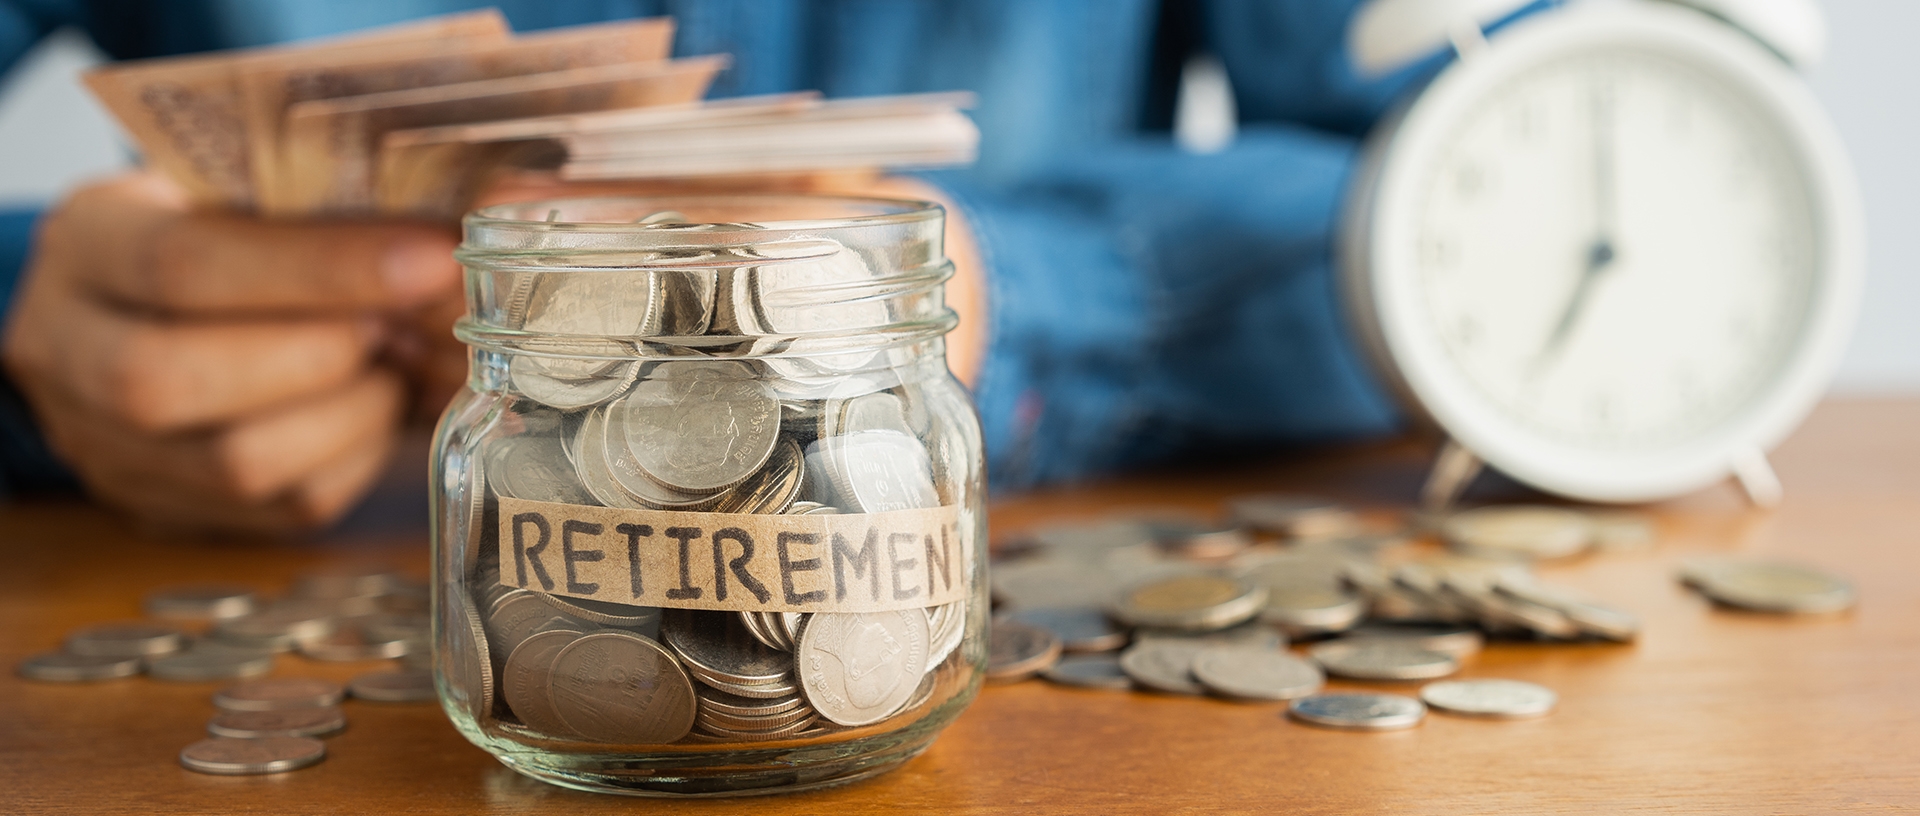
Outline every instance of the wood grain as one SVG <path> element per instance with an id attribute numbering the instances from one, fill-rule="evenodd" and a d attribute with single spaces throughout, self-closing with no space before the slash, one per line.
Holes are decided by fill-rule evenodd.
<path id="1" fill-rule="evenodd" d="M 644 803 L 568 791 L 520 778 L 460 738 L 434 706 L 348 703 L 349 730 L 329 740 L 330 758 L 317 768 L 271 777 L 220 778 L 186 772 L 173 756 L 202 732 L 217 684 L 165 684 L 143 678 L 77 687 L 0 678 L 0 813 L 723 813 L 1062 812 L 1529 813 L 1901 811 L 1920 804 L 1920 401 L 1830 401 L 1775 455 L 1789 498 L 1776 512 L 1748 511 L 1728 487 L 1653 507 L 1661 537 L 1647 552 L 1599 555 L 1542 570 L 1546 577 L 1631 609 L 1646 618 L 1645 637 L 1631 646 L 1493 646 L 1463 673 L 1543 682 L 1561 693 L 1561 710 L 1542 720 L 1506 723 L 1435 717 L 1411 732 L 1360 734 L 1309 729 L 1283 720 L 1280 706 L 1057 688 L 1038 683 L 989 688 L 928 753 L 888 776 L 836 790 L 768 799 Z M 80 504 L 23 504 L 0 511 L 0 664 L 10 666 L 81 624 L 138 615 L 138 598 L 150 587 L 188 580 L 234 579 L 278 590 L 302 569 L 339 561 L 392 563 L 425 574 L 423 536 L 418 530 L 358 531 L 305 542 L 180 540 L 140 533 L 115 516 Z M 1282 462 L 1238 469 L 1168 473 L 1007 499 L 993 509 L 996 536 L 1057 519 L 1148 507 L 1214 508 L 1228 494 L 1264 489 L 1316 490 L 1374 509 L 1399 506 L 1413 495 L 1428 447 L 1409 441 L 1364 448 L 1294 454 Z M 1857 581 L 1863 601 L 1852 614 L 1790 620 L 1715 609 L 1671 579 L 1680 558 L 1712 552 L 1788 556 L 1827 566 Z M 369 667 L 282 659 L 280 673 L 348 677 Z M 1519 493 L 1496 483 L 1482 489 L 1482 499 Z"/>

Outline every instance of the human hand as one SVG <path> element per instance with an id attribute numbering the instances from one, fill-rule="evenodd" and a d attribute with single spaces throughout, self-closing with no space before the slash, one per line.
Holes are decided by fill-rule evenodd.
<path id="1" fill-rule="evenodd" d="M 45 220 L 5 328 L 4 361 L 36 412 L 50 443 L 97 497 L 153 521 L 199 527 L 276 530 L 323 525 L 339 518 L 382 472 L 404 407 L 406 388 L 381 349 L 411 325 L 436 322 L 459 290 L 450 229 L 403 223 L 276 223 L 239 215 L 191 211 L 176 187 L 152 173 L 135 173 L 77 190 Z"/>

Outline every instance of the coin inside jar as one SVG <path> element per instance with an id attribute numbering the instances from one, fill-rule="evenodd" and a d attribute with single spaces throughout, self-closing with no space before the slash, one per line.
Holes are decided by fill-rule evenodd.
<path id="1" fill-rule="evenodd" d="M 693 682 L 668 651 L 650 639 L 625 632 L 609 631 L 588 635 L 568 644 L 556 655 L 551 672 L 553 679 L 551 692 L 557 716 L 573 732 L 588 740 L 624 744 L 654 744 L 674 742 L 686 736 L 693 726 L 696 709 Z"/>
<path id="2" fill-rule="evenodd" d="M 528 728 L 556 737 L 569 735 L 573 732 L 558 716 L 552 696 L 554 659 L 562 649 L 580 637 L 579 633 L 561 630 L 553 630 L 535 634 L 521 643 L 507 660 L 501 679 L 501 691 L 509 708 Z"/>
<path id="3" fill-rule="evenodd" d="M 839 725 L 856 726 L 872 724 L 891 716 L 908 702 L 923 679 L 931 654 L 926 614 L 917 610 L 867 613 L 817 613 L 806 618 L 794 660 L 805 698 L 823 717 Z"/>
<path id="4" fill-rule="evenodd" d="M 772 453 L 779 436 L 780 420 L 779 403 L 771 389 L 740 364 L 729 362 L 663 362 L 633 388 L 614 415 L 618 417 L 629 449 L 646 473 L 669 489 L 687 492 L 723 489 L 737 484 L 758 470 Z"/>

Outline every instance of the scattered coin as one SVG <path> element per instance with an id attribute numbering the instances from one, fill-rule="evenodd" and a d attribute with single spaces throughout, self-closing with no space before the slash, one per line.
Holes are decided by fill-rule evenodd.
<path id="1" fill-rule="evenodd" d="M 225 711 L 266 711 L 337 706 L 344 698 L 346 691 L 339 683 L 316 678 L 275 678 L 250 681 L 226 688 L 215 695 L 213 701 L 216 706 Z"/>
<path id="2" fill-rule="evenodd" d="M 1092 652 L 1113 651 L 1125 645 L 1128 637 L 1126 631 L 1116 626 L 1101 609 L 1078 607 L 1017 609 L 1007 613 L 1004 618 L 1044 629 L 1052 633 L 1059 639 L 1064 650 L 1070 652 Z"/>
<path id="3" fill-rule="evenodd" d="M 1341 640 L 1345 642 L 1368 640 L 1404 641 L 1418 648 L 1451 655 L 1457 659 L 1463 659 L 1481 651 L 1485 637 L 1478 631 L 1467 627 L 1444 624 L 1427 624 L 1368 622 L 1348 631 Z"/>
<path id="4" fill-rule="evenodd" d="M 361 624 L 341 628 L 328 635 L 299 643 L 298 651 L 303 655 L 316 660 L 335 662 L 346 662 L 394 658 L 405 654 L 408 649 L 408 641 L 402 637 L 378 637 Z"/>
<path id="5" fill-rule="evenodd" d="M 1275 494 L 1266 494 L 1240 497 L 1230 501 L 1227 508 L 1230 517 L 1238 522 L 1272 534 L 1293 537 L 1315 537 L 1301 535 L 1302 529 L 1308 533 L 1320 533 L 1327 530 L 1345 527 L 1351 514 L 1334 502 L 1310 496 Z"/>
<path id="6" fill-rule="evenodd" d="M 985 672 L 988 682 L 1008 682 L 1026 679 L 1038 675 L 1060 660 L 1063 649 L 1059 638 L 1049 630 L 1012 619 L 1000 618 L 991 623 L 988 664 Z"/>
<path id="7" fill-rule="evenodd" d="M 66 649 L 73 654 L 114 657 L 145 657 L 164 654 L 180 650 L 185 644 L 185 634 L 175 627 L 141 622 L 120 622 L 88 626 L 70 633 L 66 641 Z"/>
<path id="8" fill-rule="evenodd" d="M 213 737 L 189 745 L 179 756 L 180 763 L 187 769 L 202 773 L 222 775 L 252 775 L 278 773 L 308 767 L 325 759 L 325 744 L 316 739 L 301 737 L 276 737 L 257 739 L 239 739 L 227 737 Z"/>
<path id="9" fill-rule="evenodd" d="M 1553 559 L 1577 554 L 1592 544 L 1594 533 L 1591 523 L 1584 514 L 1562 508 L 1539 506 L 1509 505 L 1479 508 L 1455 513 L 1442 522 L 1440 533 L 1451 545 L 1470 552 L 1513 555 L 1537 559 Z"/>
<path id="10" fill-rule="evenodd" d="M 247 586 L 233 584 L 195 584 L 161 588 L 148 593 L 142 605 L 148 614 L 158 618 L 188 620 L 204 620 L 237 617 L 253 610 L 257 600 L 255 593 Z"/>
<path id="11" fill-rule="evenodd" d="M 1427 705 L 1439 710 L 1460 715 L 1507 719 L 1528 718 L 1542 716 L 1550 712 L 1557 702 L 1557 694 L 1543 686 L 1519 681 L 1495 679 L 1475 679 L 1431 683 L 1421 688 L 1421 698 Z"/>
<path id="12" fill-rule="evenodd" d="M 34 680 L 54 682 L 85 682 L 133 676 L 141 672 L 142 660 L 138 657 L 118 657 L 98 655 L 79 655 L 66 652 L 52 652 L 33 656 L 18 664 L 17 671 L 21 677 Z"/>
<path id="13" fill-rule="evenodd" d="M 1230 645 L 1253 646 L 1275 650 L 1285 649 L 1288 644 L 1288 638 L 1276 629 L 1258 621 L 1251 621 L 1225 629 L 1209 632 L 1193 632 L 1178 630 L 1150 628 L 1138 628 L 1133 631 L 1133 642 L 1138 644 L 1156 640 L 1173 640 L 1198 642 L 1208 646 Z"/>
<path id="14" fill-rule="evenodd" d="M 1200 651 L 1192 660 L 1192 676 L 1208 690 L 1227 697 L 1264 700 L 1290 700 L 1317 692 L 1324 683 L 1324 675 L 1317 666 L 1281 651 L 1245 646 L 1213 646 Z"/>
<path id="15" fill-rule="evenodd" d="M 1852 585 L 1846 580 L 1807 566 L 1785 562 L 1750 560 L 1732 560 L 1697 568 L 1698 588 L 1710 598 L 1725 604 L 1749 610 L 1782 613 L 1823 613 L 1841 611 L 1854 606 L 1857 597 Z"/>
<path id="16" fill-rule="evenodd" d="M 1359 730 L 1395 730 L 1415 727 L 1425 718 L 1426 708 L 1420 701 L 1400 695 L 1376 693 L 1334 693 L 1313 695 L 1295 700 L 1289 706 L 1288 715 L 1298 722 L 1332 728 Z"/>
<path id="17" fill-rule="evenodd" d="M 1450 655 L 1419 648 L 1404 642 L 1384 640 L 1362 640 L 1358 641 L 1331 641 L 1315 645 L 1308 652 L 1328 673 L 1345 678 L 1371 680 L 1403 680 L 1426 679 L 1445 676 L 1460 670 L 1460 661 Z"/>
<path id="18" fill-rule="evenodd" d="M 301 641 L 322 637 L 335 630 L 335 608 L 327 602 L 310 599 L 302 601 L 281 602 L 245 615 L 220 621 L 212 632 L 214 638 L 236 644 L 271 648 L 278 651 L 290 651 Z"/>
<path id="19" fill-rule="evenodd" d="M 1041 673 L 1044 678 L 1058 684 L 1090 688 L 1125 690 L 1132 687 L 1132 681 L 1120 665 L 1119 659 L 1110 653 L 1069 655 Z"/>
<path id="20" fill-rule="evenodd" d="M 1199 642 L 1164 639 L 1135 644 L 1120 655 L 1120 668 L 1140 687 L 1173 694 L 1202 695 L 1207 691 L 1194 677 L 1192 670 L 1193 662 L 1197 655 L 1210 647 Z"/>
<path id="21" fill-rule="evenodd" d="M 273 654 L 241 650 L 205 649 L 197 647 L 191 650 L 153 658 L 147 661 L 147 674 L 157 680 L 188 682 L 196 682 L 256 677 L 271 671 L 273 664 Z"/>
<path id="22" fill-rule="evenodd" d="M 1119 619 L 1135 625 L 1194 630 L 1209 630 L 1225 628 L 1254 617 L 1266 602 L 1267 594 L 1264 588 L 1243 579 L 1201 574 L 1158 579 L 1135 587 L 1122 594 L 1112 611 Z"/>
<path id="23" fill-rule="evenodd" d="M 348 690 L 355 699 L 382 702 L 423 702 L 438 699 L 432 671 L 416 670 L 401 670 L 370 673 L 357 676 L 348 684 Z"/>
<path id="24" fill-rule="evenodd" d="M 1534 604 L 1551 608 L 1563 615 L 1585 634 L 1621 642 L 1631 641 L 1637 637 L 1640 626 L 1639 619 L 1633 615 L 1532 580 L 1508 577 L 1496 583 L 1493 589 L 1503 595 Z"/>
<path id="25" fill-rule="evenodd" d="M 346 722 L 340 708 L 334 707 L 266 711 L 224 711 L 208 723 L 207 730 L 212 736 L 248 739 L 276 737 L 326 737 L 345 729 Z"/>

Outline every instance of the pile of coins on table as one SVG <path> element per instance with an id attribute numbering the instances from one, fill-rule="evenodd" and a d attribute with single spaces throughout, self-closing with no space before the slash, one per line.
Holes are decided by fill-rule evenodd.
<path id="1" fill-rule="evenodd" d="M 992 566 L 995 604 L 988 678 L 1003 682 L 1039 676 L 1060 684 L 1252 700 L 1287 700 L 1295 721 L 1357 730 L 1411 727 L 1423 719 L 1427 707 L 1470 716 L 1525 717 L 1547 714 L 1556 700 L 1551 690 L 1507 679 L 1433 682 L 1416 699 L 1387 693 L 1320 694 L 1326 675 L 1361 681 L 1428 681 L 1455 674 L 1489 637 L 1535 641 L 1632 641 L 1640 628 L 1634 615 L 1537 580 L 1530 563 L 1597 550 L 1650 546 L 1651 526 L 1632 515 L 1528 506 L 1488 507 L 1456 513 L 1416 531 L 1374 532 L 1356 514 L 1331 502 L 1299 496 L 1249 496 L 1230 501 L 1227 521 L 1211 524 L 1187 519 L 1124 519 L 1038 531 Z M 1846 582 L 1801 566 L 1723 560 L 1691 565 L 1684 576 L 1716 600 L 1750 609 L 1814 611 L 1843 608 L 1853 600 Z M 1416 540 L 1431 530 L 1447 547 L 1423 546 Z M 1315 641 L 1300 654 L 1287 651 L 1291 639 Z"/>
<path id="2" fill-rule="evenodd" d="M 887 301 L 858 294 L 876 279 L 857 255 L 832 241 L 814 240 L 778 247 L 719 247 L 675 263 L 716 269 L 619 274 L 602 271 L 518 277 L 506 298 L 504 322 L 545 338 L 540 348 L 597 356 L 586 358 L 515 354 L 507 362 L 508 383 L 523 399 L 510 400 L 503 427 L 468 460 L 467 622 L 485 654 L 470 657 L 461 686 L 478 698 L 475 714 L 526 736 L 607 743 L 750 742 L 807 738 L 906 716 L 929 703 L 941 668 L 959 672 L 966 602 L 879 613 L 799 613 L 671 610 L 594 601 L 503 585 L 495 506 L 499 497 L 582 506 L 765 515 L 869 513 L 939 507 L 942 473 L 960 453 L 929 451 L 935 419 L 916 380 L 946 376 L 944 366 L 890 367 L 882 347 L 746 360 L 640 360 L 626 338 L 655 336 L 735 338 L 883 326 L 891 320 Z M 640 673 L 654 685 L 646 695 L 619 695 L 605 667 Z M 795 666 L 859 666 L 868 661 L 881 670 L 798 672 Z M 639 221 L 677 229 L 678 213 L 658 213 Z M 864 661 L 844 650 L 885 650 Z M 845 301 L 819 303 L 819 292 L 832 292 Z"/>
<path id="3" fill-rule="evenodd" d="M 398 658 L 400 669 L 361 674 L 344 688 L 330 681 L 307 678 L 251 679 L 217 693 L 212 700 L 220 713 L 206 726 L 211 738 L 192 744 L 178 758 L 188 769 L 215 774 L 275 773 L 310 766 L 325 758 L 325 745 L 317 741 L 346 727 L 339 705 L 349 691 L 355 699 L 383 702 L 423 702 L 437 699 L 428 662 L 430 632 L 425 587 L 388 571 L 359 569 L 313 573 L 299 578 L 286 598 L 267 602 L 250 587 L 232 584 L 206 584 L 161 588 L 146 596 L 143 608 L 151 619 L 86 626 L 68 634 L 62 650 L 29 657 L 16 668 L 21 677 L 48 682 L 92 682 L 145 674 L 159 681 L 200 682 L 260 677 L 272 671 L 278 653 L 292 652 L 316 661 L 349 662 Z"/>

